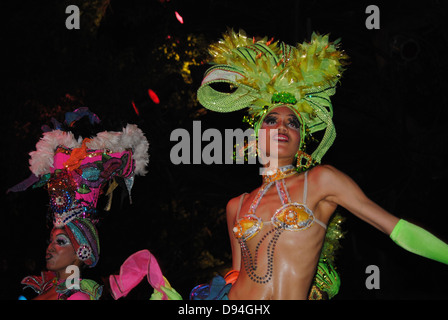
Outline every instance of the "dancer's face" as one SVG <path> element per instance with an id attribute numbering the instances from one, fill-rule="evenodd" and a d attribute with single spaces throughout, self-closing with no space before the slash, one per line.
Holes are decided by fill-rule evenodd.
<path id="1" fill-rule="evenodd" d="M 65 273 L 66 268 L 70 265 L 75 265 L 79 266 L 81 263 L 68 236 L 63 229 L 54 228 L 51 233 L 50 238 L 50 242 L 47 248 L 46 253 L 46 266 L 49 271 L 53 271 L 59 274 L 59 278 L 63 277 Z"/>
<path id="2" fill-rule="evenodd" d="M 281 106 L 272 110 L 266 115 L 260 128 L 265 130 L 266 134 L 267 135 L 259 134 L 259 147 L 265 147 L 265 154 L 270 157 L 275 156 L 275 150 L 272 148 L 277 148 L 277 151 L 279 166 L 287 165 L 292 163 L 296 154 L 299 149 L 300 141 L 300 123 L 295 114 L 291 109 L 285 106 Z M 269 140 L 265 138 L 269 136 Z"/>

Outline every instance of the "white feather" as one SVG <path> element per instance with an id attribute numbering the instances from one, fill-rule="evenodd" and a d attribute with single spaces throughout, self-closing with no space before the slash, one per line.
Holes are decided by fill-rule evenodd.
<path id="1" fill-rule="evenodd" d="M 66 132 L 59 130 L 53 130 L 55 131 L 46 132 L 36 145 L 36 151 L 30 152 L 31 157 L 29 161 L 30 166 L 30 170 L 37 176 L 43 175 L 49 173 L 51 168 L 53 167 L 53 163 L 54 153 L 58 146 L 65 146 L 69 148 L 75 148 L 81 146 L 76 140 L 71 132 Z"/>
<path id="2" fill-rule="evenodd" d="M 120 132 L 104 131 L 97 134 L 87 145 L 88 149 L 99 150 L 103 150 L 107 149 L 113 152 L 122 152 L 128 149 L 132 149 L 135 163 L 135 175 L 145 175 L 147 172 L 146 168 L 149 162 L 149 155 L 148 153 L 149 143 L 144 134 L 138 126 L 133 124 L 129 124 Z M 59 130 L 54 130 L 43 134 L 43 136 L 36 145 L 36 150 L 30 153 L 30 169 L 36 176 L 40 176 L 49 173 L 54 164 L 53 160 L 56 149 L 60 146 L 64 146 L 71 149 L 77 148 L 81 146 L 83 139 L 81 136 L 77 141 L 71 132 L 67 132 Z"/>

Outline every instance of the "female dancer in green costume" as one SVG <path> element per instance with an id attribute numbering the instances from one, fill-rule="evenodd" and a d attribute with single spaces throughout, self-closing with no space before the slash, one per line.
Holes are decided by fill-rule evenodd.
<path id="1" fill-rule="evenodd" d="M 267 39 L 256 40 L 248 37 L 242 32 L 237 33 L 230 31 L 217 43 L 209 47 L 213 65 L 206 73 L 198 93 L 199 102 L 208 109 L 219 112 L 230 112 L 247 108 L 249 115 L 244 118 L 253 126 L 258 139 L 258 152 L 270 161 L 263 175 L 263 183 L 261 187 L 230 200 L 227 206 L 227 222 L 231 240 L 233 271 L 224 279 L 214 279 L 210 285 L 196 287 L 191 294 L 191 299 L 316 299 L 331 298 L 338 292 L 339 279 L 325 248 L 326 230 L 337 207 L 341 206 L 389 236 L 398 245 L 412 252 L 448 264 L 448 245 L 423 229 L 391 214 L 370 200 L 350 177 L 330 165 L 320 165 L 321 159 L 336 138 L 332 118 L 333 109 L 330 99 L 342 73 L 347 56 L 339 48 L 338 42 L 328 42 L 328 36 L 312 35 L 311 41 L 294 47 Z M 313 134 L 319 131 L 325 131 L 316 149 L 310 150 L 307 144 Z M 228 85 L 228 90 L 222 90 L 223 85 Z"/>

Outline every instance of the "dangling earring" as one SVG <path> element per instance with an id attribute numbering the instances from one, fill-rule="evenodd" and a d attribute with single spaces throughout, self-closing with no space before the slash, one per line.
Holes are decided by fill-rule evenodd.
<path id="1" fill-rule="evenodd" d="M 297 160 L 296 164 L 296 168 L 297 168 L 299 172 L 305 171 L 312 165 L 313 161 L 312 157 L 308 154 L 303 151 L 299 150 L 296 155 Z"/>
<path id="2" fill-rule="evenodd" d="M 256 158 L 259 154 L 259 152 L 256 140 L 252 140 L 242 145 L 236 144 L 234 146 L 233 159 L 234 161 L 238 161 L 238 159 L 244 159 L 244 161 L 249 161 L 251 164 L 251 160 Z"/>
<path id="3" fill-rule="evenodd" d="M 253 140 L 248 142 L 247 145 L 248 158 L 252 159 L 256 159 L 259 155 L 258 144 L 256 139 Z"/>

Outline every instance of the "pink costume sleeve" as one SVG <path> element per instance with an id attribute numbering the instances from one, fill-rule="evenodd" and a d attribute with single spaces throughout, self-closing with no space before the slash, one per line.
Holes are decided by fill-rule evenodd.
<path id="1" fill-rule="evenodd" d="M 167 295 L 159 288 L 166 285 L 161 270 L 155 257 L 147 250 L 141 250 L 131 255 L 121 266 L 119 275 L 111 275 L 109 279 L 112 296 L 116 300 L 127 295 L 131 290 L 139 284 L 142 279 L 146 276 L 149 283 L 152 287 L 163 294 L 162 300 L 168 300 Z"/>
<path id="2" fill-rule="evenodd" d="M 81 292 L 77 292 L 73 294 L 66 300 L 90 300 L 90 296 L 88 294 Z"/>

